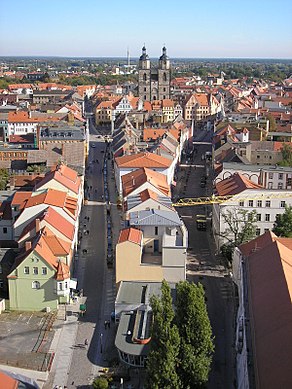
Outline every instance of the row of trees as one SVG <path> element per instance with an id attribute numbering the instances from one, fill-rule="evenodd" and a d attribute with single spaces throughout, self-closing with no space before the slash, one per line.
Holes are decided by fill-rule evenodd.
<path id="1" fill-rule="evenodd" d="M 175 310 L 173 307 L 170 288 L 167 282 L 163 280 L 161 289 L 162 291 L 161 297 L 154 296 L 150 299 L 153 312 L 153 323 L 151 345 L 151 350 L 148 357 L 147 364 L 147 387 L 153 389 L 158 389 L 201 388 L 207 383 L 214 350 L 214 346 L 211 327 L 207 312 L 205 301 L 205 293 L 202 285 L 185 282 L 181 282 L 177 284 L 176 293 Z"/>

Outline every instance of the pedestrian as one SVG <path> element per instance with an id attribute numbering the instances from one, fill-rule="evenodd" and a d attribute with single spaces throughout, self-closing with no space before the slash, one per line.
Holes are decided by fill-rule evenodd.
<path id="1" fill-rule="evenodd" d="M 88 339 L 86 338 L 84 342 L 85 346 L 88 346 Z"/>
<path id="2" fill-rule="evenodd" d="M 107 321 L 104 321 L 104 327 L 106 331 L 107 328 Z"/>
<path id="3" fill-rule="evenodd" d="M 107 321 L 108 328 L 110 329 L 110 321 Z"/>

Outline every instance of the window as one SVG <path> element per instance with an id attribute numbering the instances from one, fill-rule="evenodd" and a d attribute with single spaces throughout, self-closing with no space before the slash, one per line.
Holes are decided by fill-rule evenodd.
<path id="1" fill-rule="evenodd" d="M 262 207 L 262 200 L 258 200 L 257 203 L 257 207 Z"/>
<path id="2" fill-rule="evenodd" d="M 61 292 L 63 289 L 63 284 L 64 283 L 60 282 L 58 284 L 58 288 Z"/>
<path id="3" fill-rule="evenodd" d="M 292 184 L 292 178 L 287 178 L 287 186 L 291 186 Z"/>
<path id="4" fill-rule="evenodd" d="M 261 221 L 261 214 L 257 214 L 257 221 Z"/>
<path id="5" fill-rule="evenodd" d="M 33 267 L 33 274 L 36 275 L 38 274 L 38 267 Z"/>
<path id="6" fill-rule="evenodd" d="M 280 182 L 278 184 L 278 189 L 283 189 L 283 184 L 284 183 Z"/>
<path id="7" fill-rule="evenodd" d="M 256 228 L 256 235 L 259 236 L 261 231 L 260 228 Z"/>
<path id="8" fill-rule="evenodd" d="M 280 179 L 278 180 L 283 180 L 283 173 L 279 173 L 278 178 Z"/>
<path id="9" fill-rule="evenodd" d="M 270 214 L 265 214 L 265 221 L 268 222 L 270 221 Z"/>
<path id="10" fill-rule="evenodd" d="M 270 202 L 269 200 L 265 202 L 265 206 L 266 208 L 270 208 L 271 204 L 271 200 Z"/>
<path id="11" fill-rule="evenodd" d="M 144 86 L 144 92 L 148 91 L 147 90 L 146 86 L 145 88 Z"/>
<path id="12" fill-rule="evenodd" d="M 269 173 L 269 179 L 273 179 L 273 173 Z"/>
<path id="13" fill-rule="evenodd" d="M 2 265 L 0 263 L 0 274 L 4 273 L 3 272 Z"/>
<path id="14" fill-rule="evenodd" d="M 253 200 L 249 200 L 248 206 L 251 207 L 253 207 Z"/>
<path id="15" fill-rule="evenodd" d="M 285 208 L 285 203 L 286 205 L 285 201 L 281 201 L 280 203 L 280 207 L 283 208 Z"/>
<path id="16" fill-rule="evenodd" d="M 273 188 L 273 184 L 274 183 L 270 182 L 268 184 L 268 189 L 272 189 Z"/>
<path id="17" fill-rule="evenodd" d="M 1 290 L 4 286 L 4 282 L 1 278 L 0 283 L 0 288 Z"/>
<path id="18" fill-rule="evenodd" d="M 270 231 L 269 228 L 265 228 L 264 231 L 265 232 L 269 232 Z"/>
<path id="19" fill-rule="evenodd" d="M 7 232 L 7 227 L 3 227 L 3 233 L 6 234 Z"/>
<path id="20" fill-rule="evenodd" d="M 30 267 L 26 266 L 24 268 L 24 274 L 29 274 L 29 268 Z"/>
<path id="21" fill-rule="evenodd" d="M 240 201 L 239 204 L 239 206 L 243 207 L 244 205 L 244 201 Z"/>
<path id="22" fill-rule="evenodd" d="M 167 80 L 167 75 L 165 72 L 163 76 L 163 81 L 166 82 Z"/>
<path id="23" fill-rule="evenodd" d="M 47 268 L 46 267 L 42 267 L 42 275 L 47 275 Z"/>
<path id="24" fill-rule="evenodd" d="M 68 289 L 68 282 L 66 280 L 65 285 L 65 289 Z"/>
<path id="25" fill-rule="evenodd" d="M 257 155 L 257 159 L 261 158 L 259 157 L 261 156 Z"/>
<path id="26" fill-rule="evenodd" d="M 145 72 L 143 76 L 143 81 L 146 81 L 147 80 L 147 76 Z"/>
<path id="27" fill-rule="evenodd" d="M 158 227 L 156 225 L 155 230 L 155 235 L 158 235 Z"/>
<path id="28" fill-rule="evenodd" d="M 32 289 L 40 289 L 40 283 L 37 281 L 33 281 L 32 284 Z"/>

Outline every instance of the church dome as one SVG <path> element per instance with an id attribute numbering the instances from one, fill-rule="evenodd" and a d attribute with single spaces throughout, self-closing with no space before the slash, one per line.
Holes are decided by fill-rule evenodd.
<path id="1" fill-rule="evenodd" d="M 168 57 L 166 52 L 166 48 L 165 45 L 162 49 L 162 54 L 159 59 L 161 60 L 165 60 L 164 61 L 169 59 L 169 57 Z"/>
<path id="2" fill-rule="evenodd" d="M 142 60 L 148 60 L 149 58 L 149 57 L 146 52 L 146 49 L 145 44 L 142 49 L 142 54 L 139 59 Z"/>

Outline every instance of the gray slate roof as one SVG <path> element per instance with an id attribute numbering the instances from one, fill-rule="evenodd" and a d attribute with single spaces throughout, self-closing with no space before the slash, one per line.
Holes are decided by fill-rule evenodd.
<path id="1" fill-rule="evenodd" d="M 150 225 L 155 226 L 179 226 L 183 224 L 179 217 L 176 211 L 169 211 L 150 209 L 152 210 L 145 210 L 136 212 L 132 212 L 129 214 L 130 218 L 130 226 L 146 226 Z"/>

